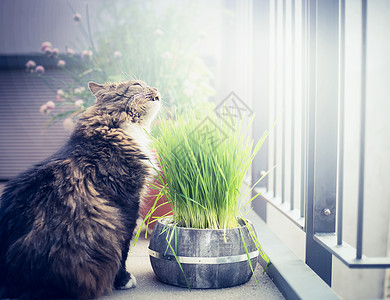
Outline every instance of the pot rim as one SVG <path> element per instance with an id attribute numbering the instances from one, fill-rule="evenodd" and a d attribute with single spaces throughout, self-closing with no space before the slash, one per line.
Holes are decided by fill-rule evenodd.
<path id="1" fill-rule="evenodd" d="M 235 230 L 239 228 L 247 228 L 247 225 L 241 220 L 244 218 L 240 218 L 239 221 L 240 222 L 244 223 L 236 227 L 223 229 L 209 229 L 211 228 L 206 229 L 194 228 L 190 227 L 176 226 L 176 229 L 181 230 L 185 230 L 204 231 L 202 232 L 209 231 L 218 231 L 225 232 L 231 230 Z M 172 222 L 173 218 L 171 217 L 167 217 L 165 218 L 161 218 L 157 220 L 157 223 L 159 223 L 163 226 L 173 227 L 174 224 Z M 253 227 L 253 226 L 252 222 L 246 219 L 245 219 L 248 224 L 249 225 Z"/>

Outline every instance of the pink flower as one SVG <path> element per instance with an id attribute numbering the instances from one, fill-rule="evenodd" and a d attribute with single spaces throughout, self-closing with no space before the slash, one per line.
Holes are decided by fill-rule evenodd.
<path id="1" fill-rule="evenodd" d="M 29 71 L 33 72 L 35 67 L 36 67 L 36 63 L 32 60 L 30 60 L 25 64 L 27 71 Z"/>
<path id="2" fill-rule="evenodd" d="M 62 89 L 58 89 L 57 92 L 57 96 L 56 94 L 57 101 L 61 102 L 65 100 L 63 97 L 65 94 L 63 90 Z"/>
<path id="3" fill-rule="evenodd" d="M 48 112 L 47 106 L 48 105 L 44 104 L 40 107 L 40 113 L 45 114 L 49 113 Z"/>
<path id="4" fill-rule="evenodd" d="M 57 48 L 53 48 L 52 51 L 53 56 L 57 57 L 59 54 L 59 49 Z"/>
<path id="5" fill-rule="evenodd" d="M 55 107 L 55 105 L 53 101 L 48 101 L 47 103 L 43 104 L 40 108 L 40 112 L 43 114 L 47 114 L 51 112 Z"/>
<path id="6" fill-rule="evenodd" d="M 85 91 L 85 88 L 83 87 L 77 87 L 79 88 L 75 88 L 74 91 L 75 94 L 80 94 Z"/>
<path id="7" fill-rule="evenodd" d="M 66 63 L 65 61 L 61 59 L 61 60 L 58 61 L 57 66 L 61 68 L 64 67 L 65 67 Z"/>
<path id="8" fill-rule="evenodd" d="M 49 57 L 52 55 L 52 51 L 53 52 L 51 47 L 46 47 L 44 51 L 46 56 L 50 56 Z"/>
<path id="9" fill-rule="evenodd" d="M 73 19 L 76 23 L 76 24 L 80 22 L 81 18 L 81 15 L 79 13 L 75 13 L 73 17 Z"/>
<path id="10" fill-rule="evenodd" d="M 114 58 L 118 60 L 122 58 L 122 53 L 119 51 L 115 51 L 113 54 Z"/>
<path id="11" fill-rule="evenodd" d="M 82 59 L 84 60 L 88 60 L 92 57 L 92 53 L 93 54 L 91 50 L 84 50 L 82 53 Z"/>
<path id="12" fill-rule="evenodd" d="M 47 109 L 50 110 L 54 110 L 55 106 L 56 106 L 54 102 L 52 101 L 48 101 L 46 104 Z"/>
<path id="13" fill-rule="evenodd" d="M 67 130 L 72 130 L 74 126 L 74 122 L 73 122 L 72 118 L 68 117 L 70 118 L 66 118 L 63 122 L 63 127 Z"/>
<path id="14" fill-rule="evenodd" d="M 74 51 L 73 49 L 69 48 L 67 48 L 66 53 L 68 56 L 73 56 L 75 52 Z"/>
<path id="15" fill-rule="evenodd" d="M 38 65 L 37 67 L 36 65 L 35 72 L 39 75 L 40 75 L 44 74 L 45 70 L 45 69 L 42 65 Z"/>
<path id="16" fill-rule="evenodd" d="M 44 52 L 46 51 L 46 48 L 52 48 L 52 46 L 51 42 L 46 41 L 45 43 L 44 41 L 41 45 L 41 51 Z"/>
<path id="17" fill-rule="evenodd" d="M 84 102 L 82 99 L 77 99 L 79 100 L 76 100 L 74 104 L 76 107 L 80 107 L 83 106 Z"/>

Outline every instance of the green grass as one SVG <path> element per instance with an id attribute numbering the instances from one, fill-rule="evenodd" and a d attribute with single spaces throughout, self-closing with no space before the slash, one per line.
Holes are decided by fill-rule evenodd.
<path id="1" fill-rule="evenodd" d="M 182 116 L 176 120 L 165 121 L 160 124 L 158 137 L 154 139 L 154 145 L 158 153 L 158 158 L 161 169 L 159 176 L 160 186 L 153 187 L 160 190 L 160 195 L 165 195 L 173 209 L 173 221 L 180 226 L 204 229 L 221 229 L 238 227 L 238 218 L 242 218 L 242 209 L 244 205 L 239 205 L 246 197 L 250 190 L 243 195 L 240 194 L 241 186 L 255 156 L 259 151 L 268 134 L 267 130 L 261 139 L 255 144 L 249 137 L 248 131 L 252 122 L 244 127 L 242 122 L 238 122 L 234 129 L 213 113 L 207 117 L 197 118 L 193 115 Z M 255 197 L 245 203 L 250 204 Z"/>
<path id="2" fill-rule="evenodd" d="M 171 249 L 175 256 L 178 264 L 183 273 L 189 289 L 187 278 L 179 261 L 176 256 L 177 239 L 176 235 L 178 226 L 203 229 L 223 229 L 234 228 L 244 223 L 260 255 L 267 264 L 266 269 L 270 263 L 260 244 L 256 234 L 245 218 L 245 213 L 253 200 L 258 196 L 258 194 L 248 200 L 247 197 L 254 187 L 268 172 L 242 194 L 240 190 L 246 174 L 268 135 L 266 130 L 260 140 L 255 143 L 249 136 L 249 129 L 252 123 L 253 119 L 245 126 L 240 121 L 232 127 L 214 114 L 210 114 L 206 117 L 200 117 L 200 114 L 193 114 L 179 117 L 175 120 L 166 120 L 160 122 L 157 136 L 154 140 L 154 146 L 158 153 L 157 157 L 161 168 L 158 175 L 159 184 L 150 186 L 160 191 L 156 201 L 142 222 L 148 224 L 166 216 L 156 217 L 156 219 L 151 219 L 152 214 L 157 207 L 158 200 L 165 195 L 173 210 L 173 223 L 164 229 L 169 231 L 167 238 L 167 248 Z M 252 272 L 254 271 L 244 239 L 240 227 L 240 232 Z M 134 239 L 133 245 L 137 242 L 142 227 L 141 225 Z"/>

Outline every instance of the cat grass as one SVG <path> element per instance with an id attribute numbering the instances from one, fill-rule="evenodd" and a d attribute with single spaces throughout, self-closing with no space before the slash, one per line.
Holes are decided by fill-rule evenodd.
<path id="1" fill-rule="evenodd" d="M 256 196 L 249 200 L 245 200 L 252 188 L 248 189 L 243 195 L 240 191 L 241 186 L 255 156 L 259 151 L 268 134 L 267 130 L 255 145 L 248 133 L 251 121 L 244 127 L 244 122 L 240 121 L 233 123 L 229 120 L 224 120 L 214 114 L 210 114 L 206 117 L 201 119 L 191 115 L 183 116 L 174 121 L 165 121 L 160 123 L 159 134 L 154 140 L 154 146 L 158 153 L 158 159 L 161 170 L 158 176 L 159 185 L 152 187 L 160 191 L 159 196 L 165 195 L 172 208 L 174 222 L 180 226 L 203 229 L 223 229 L 237 227 L 239 218 L 244 217 L 243 210 Z"/>

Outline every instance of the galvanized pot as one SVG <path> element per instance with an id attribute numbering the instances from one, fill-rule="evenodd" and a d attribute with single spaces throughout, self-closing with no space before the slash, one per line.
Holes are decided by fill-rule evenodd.
<path id="1" fill-rule="evenodd" d="M 152 234 L 149 247 L 150 261 L 155 274 L 158 280 L 165 283 L 177 286 L 192 288 L 224 288 L 238 285 L 248 282 L 253 273 L 248 260 L 248 254 L 251 261 L 252 268 L 255 269 L 259 253 L 249 233 L 248 229 L 244 224 L 236 228 L 223 230 L 183 228 L 178 226 L 174 227 L 170 219 L 164 219 L 158 221 Z"/>

